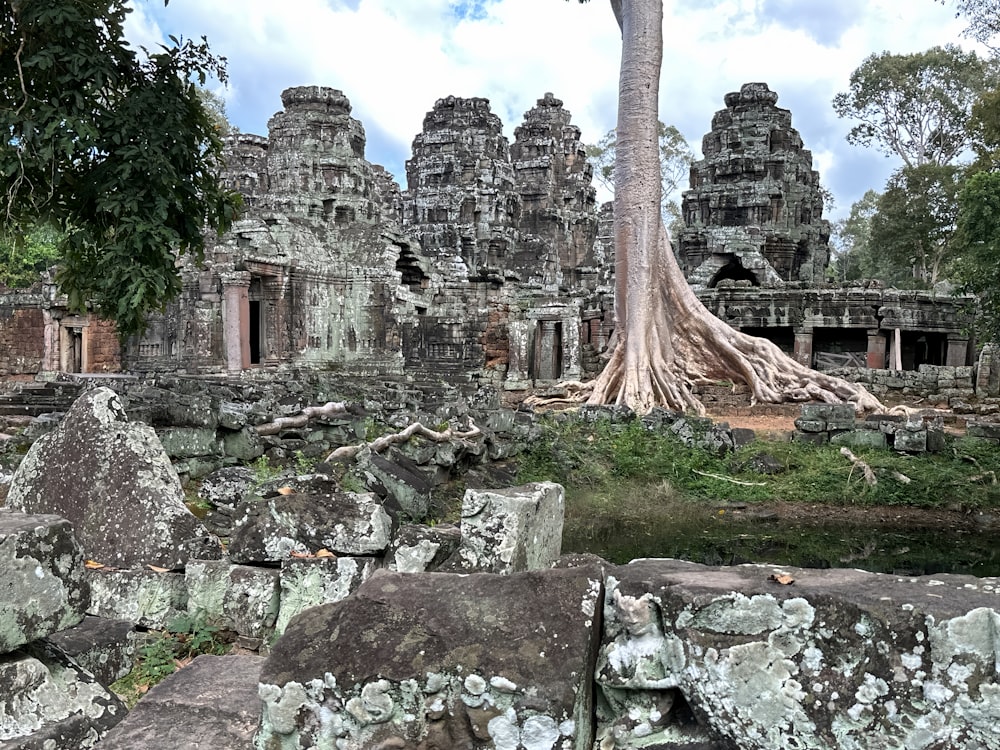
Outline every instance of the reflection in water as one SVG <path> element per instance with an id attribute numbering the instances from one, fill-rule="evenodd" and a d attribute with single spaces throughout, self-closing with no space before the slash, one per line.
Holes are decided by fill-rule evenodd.
<path id="1" fill-rule="evenodd" d="M 651 533 L 649 527 L 619 523 L 612 529 L 575 529 L 569 524 L 563 542 L 563 552 L 593 552 L 615 563 L 624 563 L 637 558 L 677 558 L 710 565 L 732 565 L 746 563 L 761 563 L 818 568 L 845 567 L 903 575 L 954 573 L 982 576 L 1000 576 L 1000 552 L 995 533 L 962 531 L 953 529 L 904 528 L 824 522 L 814 524 L 705 516 L 697 519 L 686 518 L 676 524 L 662 527 Z"/>

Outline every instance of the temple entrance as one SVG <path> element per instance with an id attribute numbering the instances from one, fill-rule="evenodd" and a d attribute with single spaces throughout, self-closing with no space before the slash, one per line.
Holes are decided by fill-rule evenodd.
<path id="1" fill-rule="evenodd" d="M 752 286 L 759 286 L 760 282 L 755 274 L 744 267 L 735 256 L 726 256 L 726 262 L 713 276 L 711 280 L 708 284 L 709 288 L 715 288 L 720 282 L 725 280 L 742 281 L 749 281 Z"/>
<path id="2" fill-rule="evenodd" d="M 248 308 L 249 348 L 249 365 L 261 365 L 263 352 L 266 351 L 265 340 L 265 329 L 263 295 L 264 282 L 262 277 L 254 275 L 251 279 L 248 292 L 249 302 Z"/>
<path id="3" fill-rule="evenodd" d="M 539 320 L 535 329 L 531 360 L 529 364 L 529 376 L 536 380 L 557 380 L 561 378 L 563 370 L 562 356 L 563 334 L 561 321 L 547 320 Z"/>

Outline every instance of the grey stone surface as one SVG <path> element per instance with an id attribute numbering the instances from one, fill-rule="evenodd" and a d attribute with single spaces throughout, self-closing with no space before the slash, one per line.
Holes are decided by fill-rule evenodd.
<path id="1" fill-rule="evenodd" d="M 260 716 L 260 704 L 257 694 L 258 676 L 264 659 L 254 656 L 215 656 L 203 655 L 150 690 L 136 705 L 124 720 L 109 733 L 97 747 L 102 750 L 249 750 Z"/>
<path id="2" fill-rule="evenodd" d="M 278 613 L 280 593 L 279 579 L 280 571 L 275 569 L 231 564 L 227 561 L 202 561 L 190 560 L 185 570 L 185 581 L 187 592 L 187 611 L 193 617 L 214 626 L 229 630 L 245 637 L 266 640 L 273 634 Z"/>
<path id="3" fill-rule="evenodd" d="M 325 475 L 305 475 L 287 479 L 274 495 L 264 498 L 254 497 L 241 504 L 228 552 L 233 561 L 239 563 L 279 562 L 290 557 L 292 552 L 315 555 L 322 548 L 339 555 L 379 555 L 389 546 L 392 524 L 390 516 L 371 493 L 342 492 L 334 480 Z"/>
<path id="4" fill-rule="evenodd" d="M 117 697 L 52 645 L 38 641 L 0 658 L 0 750 L 84 750 L 95 747 L 100 738 L 126 715 L 126 708 Z"/>
<path id="5" fill-rule="evenodd" d="M 596 627 L 601 590 L 600 569 L 588 567 L 508 576 L 382 573 L 366 581 L 352 598 L 304 611 L 276 642 L 261 674 L 260 696 L 265 706 L 256 748 L 269 748 L 347 747 L 504 748 L 560 748 L 590 750 L 592 734 L 590 707 Z"/>
<path id="6" fill-rule="evenodd" d="M 98 569 L 87 571 L 87 578 L 91 588 L 91 601 L 88 613 L 102 618 L 126 620 L 147 628 L 163 630 L 187 613 L 187 590 L 184 573 L 160 572 L 149 570 L 120 570 Z"/>
<path id="7" fill-rule="evenodd" d="M 459 527 L 449 524 L 430 526 L 419 524 L 407 524 L 399 528 L 386 555 L 387 567 L 391 571 L 412 573 L 433 571 L 446 561 L 457 549 L 461 541 L 461 531 Z"/>
<path id="8" fill-rule="evenodd" d="M 502 490 L 467 490 L 463 499 L 460 524 L 461 540 L 458 549 L 440 568 L 450 572 L 466 571 L 508 573 L 549 568 L 560 556 L 564 511 L 564 490 L 560 484 L 540 482 Z"/>
<path id="9" fill-rule="evenodd" d="M 79 624 L 48 636 L 47 640 L 82 667 L 92 673 L 96 679 L 104 685 L 109 686 L 132 670 L 135 659 L 135 625 L 128 620 L 117 620 L 88 616 Z"/>
<path id="10" fill-rule="evenodd" d="M 306 609 L 328 603 L 342 600 L 351 594 L 380 568 L 380 560 L 373 558 L 340 556 L 317 558 L 290 558 L 282 562 L 280 578 L 281 595 L 280 608 L 274 630 L 278 635 L 282 634 L 294 616 Z"/>
<path id="11" fill-rule="evenodd" d="M 220 559 L 223 551 L 218 538 L 210 534 L 184 504 L 184 495 L 177 475 L 151 426 L 129 420 L 118 394 L 102 386 L 84 393 L 77 399 L 57 428 L 35 441 L 13 477 L 7 500 L 8 507 L 28 513 L 53 513 L 69 520 L 86 556 L 106 565 L 125 568 L 151 564 L 167 568 L 181 568 L 189 557 Z"/>
<path id="12" fill-rule="evenodd" d="M 888 747 L 974 749 L 997 747 L 995 717 L 1000 709 L 1000 685 L 997 670 L 1000 587 L 997 580 L 945 575 L 912 579 L 850 570 L 810 570 L 751 565 L 716 569 L 675 560 L 643 560 L 608 570 L 604 612 L 604 631 L 596 678 L 607 700 L 598 717 L 608 747 L 654 747 L 657 739 L 698 732 L 731 748 L 770 750 L 777 747 L 879 749 Z"/>
<path id="13" fill-rule="evenodd" d="M 0 656 L 18 647 L 76 624 L 82 620 L 91 595 L 84 576 L 84 557 L 68 521 L 53 515 L 28 515 L 0 508 Z"/>

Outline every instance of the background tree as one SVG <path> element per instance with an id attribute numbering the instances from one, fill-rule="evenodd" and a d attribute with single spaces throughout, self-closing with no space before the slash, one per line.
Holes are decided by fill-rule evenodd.
<path id="1" fill-rule="evenodd" d="M 917 167 L 904 167 L 891 177 L 884 193 L 878 198 L 877 211 L 871 221 L 871 245 L 879 255 L 879 278 L 895 286 L 930 286 L 941 280 L 944 269 L 955 253 L 951 240 L 955 230 L 958 210 L 958 195 L 964 173 L 961 166 L 926 164 Z"/>
<path id="2" fill-rule="evenodd" d="M 222 145 L 214 122 L 197 91 L 212 76 L 225 81 L 224 61 L 213 56 L 204 40 L 199 43 L 175 39 L 152 54 L 129 49 L 123 35 L 127 0 L 18 0 L 0 5 L 0 124 L 6 146 L 0 153 L 2 231 L 19 243 L 26 228 L 49 223 L 60 232 L 59 250 L 62 264 L 56 280 L 76 310 L 92 302 L 103 316 L 114 320 L 122 337 L 143 330 L 147 312 L 158 308 L 180 291 L 177 253 L 202 257 L 205 228 L 225 229 L 236 215 L 239 198 L 220 187 L 216 168 Z"/>
<path id="3" fill-rule="evenodd" d="M 57 263 L 59 257 L 58 244 L 61 238 L 58 232 L 49 225 L 34 226 L 20 234 L 19 241 L 15 242 L 12 237 L 5 237 L 0 233 L 0 286 L 12 289 L 27 288 L 40 281 L 42 273 Z"/>
<path id="4" fill-rule="evenodd" d="M 839 221 L 834 224 L 831 239 L 833 258 L 831 269 L 834 280 L 844 282 L 865 279 L 882 278 L 883 269 L 878 257 L 873 249 L 871 239 L 871 222 L 877 211 L 877 205 L 880 194 L 870 188 L 860 199 L 853 204 L 848 217 Z"/>
<path id="5" fill-rule="evenodd" d="M 614 224 L 616 264 L 615 291 L 615 327 L 610 358 L 598 379 L 578 386 L 580 395 L 588 393 L 591 404 L 618 403 L 644 414 L 655 406 L 701 412 L 705 409 L 694 393 L 694 385 L 724 380 L 747 383 L 756 402 L 778 402 L 792 400 L 855 401 L 859 408 L 881 409 L 879 402 L 860 386 L 812 370 L 784 354 L 773 342 L 737 332 L 708 311 L 691 290 L 672 253 L 660 209 L 661 193 L 658 140 L 658 94 L 663 45 L 663 0 L 611 0 L 611 6 L 622 35 L 615 169 Z"/>
<path id="6" fill-rule="evenodd" d="M 994 40 L 1000 32 L 1000 0 L 952 0 L 957 11 L 956 16 L 964 16 L 968 24 L 964 35 L 977 41 L 995 52 L 998 50 Z M 943 5 L 948 4 L 949 0 L 939 0 Z"/>
<path id="7" fill-rule="evenodd" d="M 661 184 L 661 213 L 665 222 L 669 225 L 681 218 L 680 204 L 674 196 L 681 187 L 686 185 L 694 158 L 694 153 L 685 138 L 675 126 L 669 126 L 657 121 Z M 614 193 L 614 168 L 616 153 L 616 130 L 612 129 L 595 144 L 586 146 L 586 154 L 594 169 L 594 178 L 610 192 Z"/>
<path id="8" fill-rule="evenodd" d="M 965 52 L 953 44 L 907 55 L 884 53 L 870 56 L 851 74 L 849 91 L 837 94 L 832 103 L 838 116 L 860 120 L 851 130 L 847 138 L 853 144 L 875 147 L 890 155 L 898 155 L 906 167 L 917 167 L 927 163 L 942 165 L 952 162 L 971 146 L 971 137 L 966 127 L 975 103 L 983 93 L 996 87 L 996 75 L 992 65 L 981 59 L 973 52 Z"/>
<path id="9" fill-rule="evenodd" d="M 960 190 L 957 229 L 954 241 L 956 256 L 955 277 L 965 284 L 966 290 L 980 295 L 980 317 L 978 323 L 978 332 L 982 340 L 1000 341 L 1000 171 L 981 171 L 968 178 Z"/>

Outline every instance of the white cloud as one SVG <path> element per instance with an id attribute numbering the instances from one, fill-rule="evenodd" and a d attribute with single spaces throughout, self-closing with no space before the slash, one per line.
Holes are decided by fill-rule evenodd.
<path id="1" fill-rule="evenodd" d="M 563 99 L 587 142 L 594 142 L 614 125 L 620 36 L 607 2 L 596 0 L 583 5 L 563 0 L 218 0 L 172 0 L 165 10 L 159 2 L 139 2 L 129 24 L 129 36 L 148 44 L 159 35 L 207 36 L 215 52 L 228 57 L 231 83 L 226 95 L 230 117 L 243 131 L 265 133 L 267 117 L 280 108 L 280 92 L 290 85 L 320 84 L 344 90 L 369 135 L 368 159 L 386 166 L 405 184 L 402 166 L 425 115 L 437 99 L 448 95 L 487 97 L 510 137 L 526 111 L 548 90 Z M 780 95 L 779 106 L 788 107 L 827 185 L 835 192 L 840 214 L 870 186 L 880 190 L 893 164 L 876 154 L 860 154 L 843 139 L 850 126 L 835 116 L 829 103 L 836 92 L 846 89 L 850 72 L 874 51 L 912 52 L 959 40 L 962 24 L 948 7 L 924 0 L 872 0 L 856 3 L 856 10 L 811 17 L 788 0 L 665 0 L 665 55 L 661 86 L 661 119 L 680 128 L 696 152 L 726 94 L 748 81 L 765 81 Z M 827 17 L 835 29 L 821 28 Z"/>

